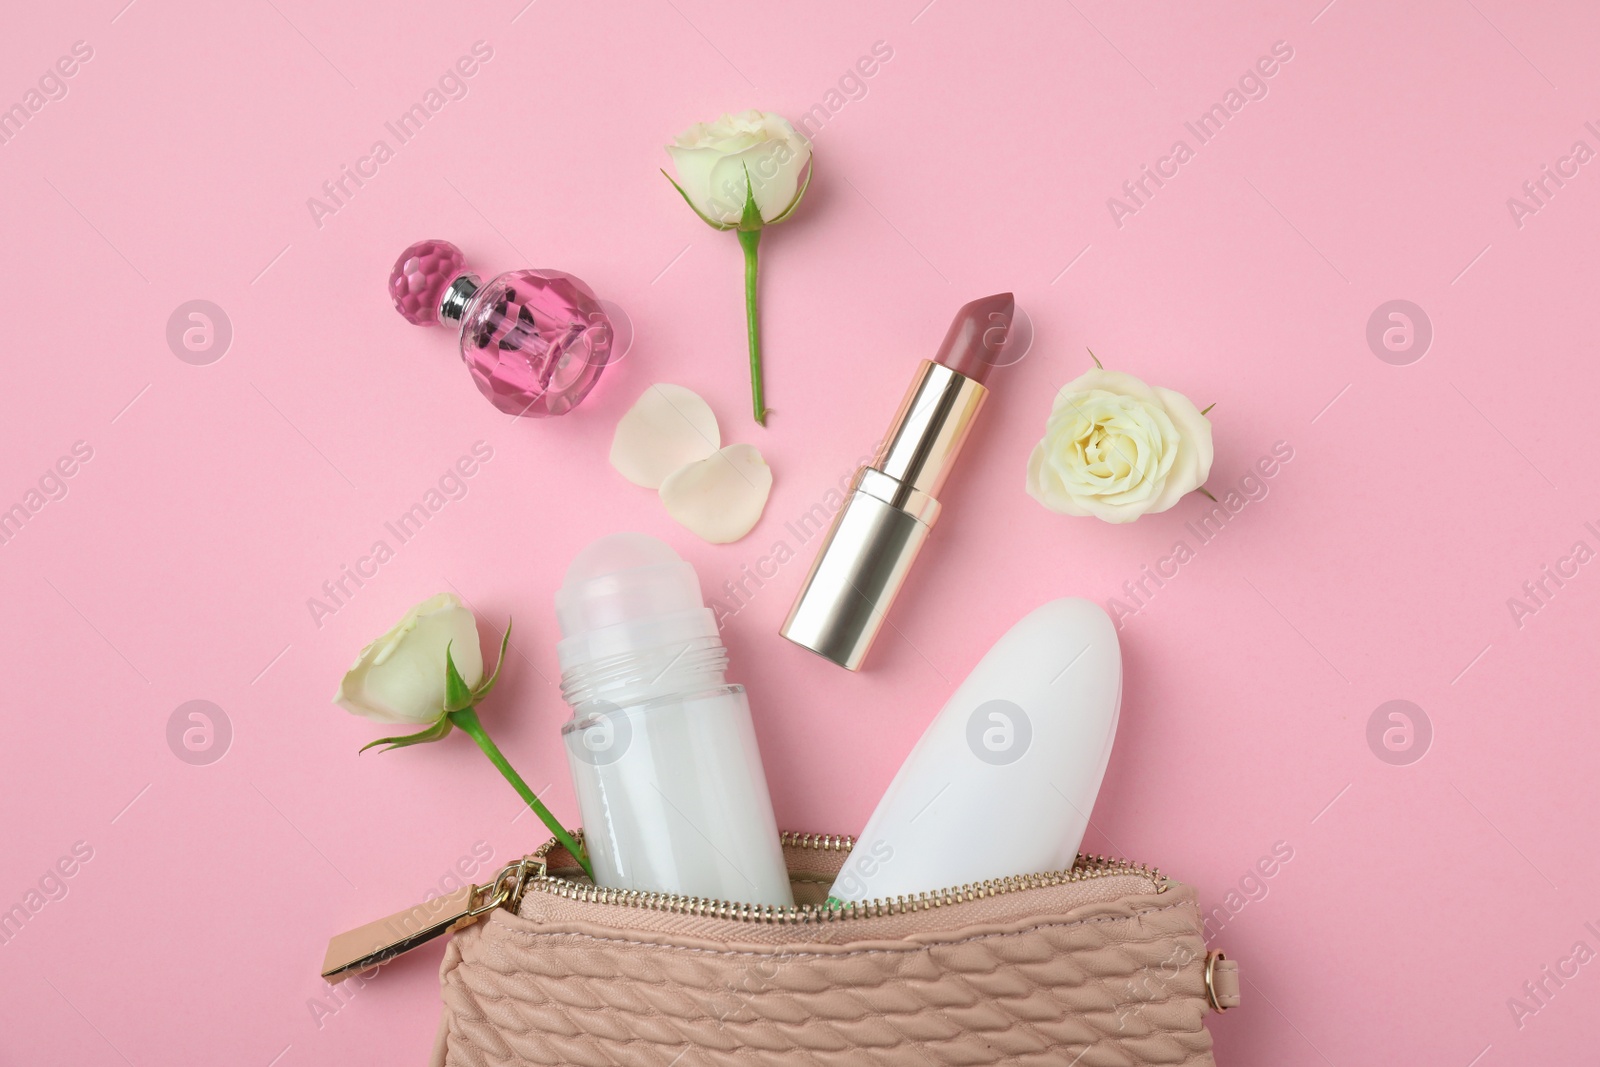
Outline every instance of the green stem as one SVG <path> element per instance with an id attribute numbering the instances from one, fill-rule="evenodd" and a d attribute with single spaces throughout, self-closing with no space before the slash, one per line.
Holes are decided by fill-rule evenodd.
<path id="1" fill-rule="evenodd" d="M 474 707 L 469 706 L 449 714 L 450 721 L 470 736 L 499 771 L 506 778 L 528 805 L 553 833 L 562 846 L 577 859 L 586 874 L 593 880 L 594 874 L 589 858 L 583 848 L 538 798 L 507 760 L 483 728 Z"/>
<path id="2" fill-rule="evenodd" d="M 750 368 L 754 420 L 764 426 L 767 411 L 765 407 L 760 346 L 757 293 L 758 259 L 757 249 L 761 235 L 761 229 L 737 230 L 738 239 L 744 253 L 745 273 L 745 297 Z"/>

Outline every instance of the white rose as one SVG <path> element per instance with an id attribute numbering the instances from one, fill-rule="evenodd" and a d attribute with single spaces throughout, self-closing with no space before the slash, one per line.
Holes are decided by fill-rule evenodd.
<path id="1" fill-rule="evenodd" d="M 778 221 L 796 202 L 800 178 L 812 154 L 809 142 L 783 117 L 753 109 L 725 116 L 713 122 L 696 124 L 679 135 L 667 149 L 678 175 L 677 184 L 692 206 L 709 222 L 729 226 L 740 223 L 748 189 L 752 190 L 763 224 Z"/>
<path id="2" fill-rule="evenodd" d="M 333 702 L 352 713 L 381 722 L 423 724 L 437 722 L 445 712 L 446 648 L 467 688 L 476 688 L 483 675 L 483 662 L 475 620 L 456 595 L 444 592 L 412 607 L 395 627 L 363 649 L 341 683 Z"/>
<path id="3" fill-rule="evenodd" d="M 1044 506 L 1059 513 L 1096 517 L 1112 523 L 1128 523 L 1147 513 L 1164 511 L 1205 482 L 1214 458 L 1211 425 L 1192 401 L 1175 391 L 1150 386 L 1134 376 L 1096 368 L 1063 386 L 1056 397 L 1043 439 L 1034 449 L 1028 464 L 1027 491 Z"/>

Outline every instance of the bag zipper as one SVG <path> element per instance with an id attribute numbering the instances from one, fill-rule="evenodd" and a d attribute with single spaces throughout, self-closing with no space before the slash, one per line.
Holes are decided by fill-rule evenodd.
<path id="1" fill-rule="evenodd" d="M 512 903 L 513 910 L 527 889 L 581 902 L 609 904 L 700 917 L 766 924 L 796 924 L 845 921 L 911 913 L 1022 891 L 1115 876 L 1136 875 L 1152 880 L 1158 893 L 1166 890 L 1165 879 L 1156 868 L 1094 854 L 1081 854 L 1069 870 L 1006 877 L 913 895 L 853 902 L 832 909 L 822 905 L 780 906 L 747 904 L 665 893 L 602 888 L 550 875 L 546 856 L 558 843 L 553 838 L 530 856 L 532 861 Z M 856 845 L 852 836 L 783 832 L 781 838 L 784 848 L 848 852 Z"/>

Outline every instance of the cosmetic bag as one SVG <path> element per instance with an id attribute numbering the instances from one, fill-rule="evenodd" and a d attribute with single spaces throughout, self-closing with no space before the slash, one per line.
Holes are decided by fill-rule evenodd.
<path id="1" fill-rule="evenodd" d="M 784 833 L 782 843 L 798 906 L 777 908 L 594 887 L 555 841 L 507 869 L 488 887 L 503 904 L 451 938 L 441 969 L 443 1012 L 431 1063 L 436 1067 L 504 1067 L 521 1064 L 635 1067 L 769 1065 L 1124 1065 L 1213 1063 L 1205 1016 L 1238 1005 L 1238 964 L 1206 949 L 1195 891 L 1147 866 L 1081 855 L 1071 870 L 1004 879 L 908 897 L 828 909 L 822 902 L 854 845 L 849 837 Z"/>

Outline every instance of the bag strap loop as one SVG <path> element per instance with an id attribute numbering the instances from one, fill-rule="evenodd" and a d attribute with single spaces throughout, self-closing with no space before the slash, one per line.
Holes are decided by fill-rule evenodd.
<path id="1" fill-rule="evenodd" d="M 1215 1011 L 1221 1013 L 1240 1005 L 1240 981 L 1237 962 L 1230 960 L 1221 951 L 1212 951 L 1206 956 L 1205 983 L 1208 1002 Z"/>

